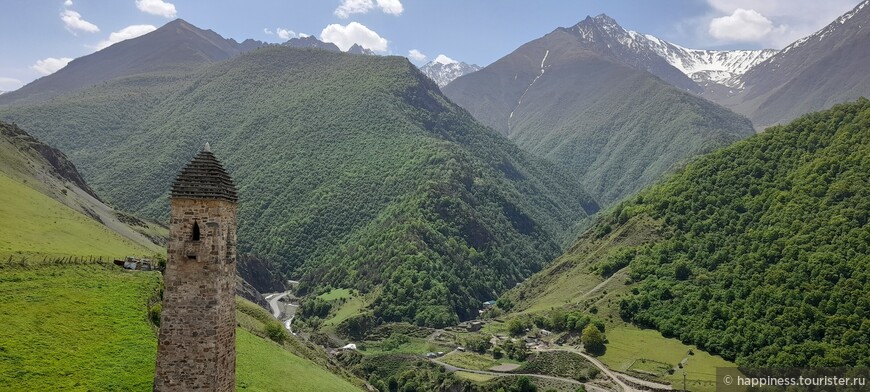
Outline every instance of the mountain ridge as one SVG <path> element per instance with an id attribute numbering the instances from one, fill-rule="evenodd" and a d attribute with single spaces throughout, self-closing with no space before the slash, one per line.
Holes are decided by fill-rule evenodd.
<path id="1" fill-rule="evenodd" d="M 49 75 L 39 78 L 17 90 L 0 96 L 0 105 L 8 105 L 20 100 L 44 100 L 92 86 L 102 82 L 118 78 L 153 72 L 164 72 L 174 70 L 185 71 L 207 63 L 224 60 L 266 44 L 251 39 L 239 43 L 232 39 L 226 39 L 211 30 L 203 30 L 181 19 L 176 19 L 147 34 L 119 42 L 96 52 L 72 60 L 63 68 Z"/>
<path id="2" fill-rule="evenodd" d="M 303 37 L 299 37 L 293 38 L 281 44 L 287 46 L 301 48 L 312 48 L 321 49 L 334 52 L 340 52 L 341 50 L 333 43 L 328 43 L 321 41 L 316 38 L 312 36 L 307 36 Z"/>

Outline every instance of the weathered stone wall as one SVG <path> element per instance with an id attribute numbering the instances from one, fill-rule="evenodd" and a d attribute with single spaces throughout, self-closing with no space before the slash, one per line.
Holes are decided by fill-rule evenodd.
<path id="1" fill-rule="evenodd" d="M 233 391 L 235 387 L 235 314 L 236 204 L 222 200 L 172 199 L 167 263 L 164 278 L 163 308 L 158 343 L 158 352 L 154 391 Z M 200 240 L 195 242 L 192 238 L 194 222 L 200 227 Z"/>

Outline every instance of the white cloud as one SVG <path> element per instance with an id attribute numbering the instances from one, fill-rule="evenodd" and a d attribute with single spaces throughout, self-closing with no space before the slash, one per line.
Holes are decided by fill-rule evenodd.
<path id="1" fill-rule="evenodd" d="M 266 35 L 276 35 L 280 38 L 286 41 L 293 38 L 304 38 L 310 36 L 309 34 L 301 33 L 297 33 L 291 30 L 286 29 L 278 27 L 274 32 L 268 28 L 264 28 L 263 30 Z"/>
<path id="2" fill-rule="evenodd" d="M 404 9 L 402 4 L 401 4 L 400 0 L 377 0 L 377 4 L 380 9 L 385 13 L 393 15 L 401 15 Z"/>
<path id="3" fill-rule="evenodd" d="M 11 91 L 15 90 L 19 88 L 23 85 L 22 81 L 14 78 L 4 77 L 0 77 L 0 91 L 5 91 L 3 92 Z"/>
<path id="4" fill-rule="evenodd" d="M 61 19 L 64 23 L 66 28 L 71 32 L 75 33 L 76 30 L 93 33 L 94 32 L 99 32 L 99 28 L 94 24 L 83 19 L 79 13 L 71 10 L 64 10 L 60 15 Z"/>
<path id="5" fill-rule="evenodd" d="M 757 11 L 738 8 L 730 15 L 712 19 L 709 26 L 709 33 L 715 38 L 727 41 L 758 41 L 768 36 L 774 29 L 773 22 Z M 786 27 L 782 26 L 778 29 L 783 29 Z"/>
<path id="6" fill-rule="evenodd" d="M 705 26 L 711 36 L 717 37 L 713 34 L 715 22 L 715 30 L 720 36 L 719 41 L 734 41 L 753 42 L 772 47 L 783 47 L 822 28 L 841 15 L 849 11 L 856 6 L 855 0 L 767 0 L 763 1 L 753 0 L 707 0 L 714 13 L 706 19 Z M 754 11 L 770 22 L 771 29 L 766 34 L 760 34 L 758 28 L 764 29 L 764 22 L 756 17 L 748 15 L 746 11 Z M 741 23 L 741 18 L 744 24 L 754 30 L 743 33 L 733 31 L 727 32 L 723 29 L 730 25 L 734 26 Z M 752 39 L 736 39 L 723 37 L 749 37 L 754 35 L 758 38 Z M 739 9 L 745 10 L 738 14 Z"/>
<path id="7" fill-rule="evenodd" d="M 65 0 L 64 2 L 64 6 L 69 7 L 71 7 L 73 5 L 73 1 L 71 0 Z"/>
<path id="8" fill-rule="evenodd" d="M 39 60 L 33 65 L 30 68 L 44 75 L 48 75 L 53 73 L 57 71 L 66 66 L 69 62 L 73 60 L 72 58 L 50 58 Z"/>
<path id="9" fill-rule="evenodd" d="M 153 31 L 157 28 L 152 25 L 132 25 L 126 27 L 119 31 L 110 34 L 109 38 L 98 43 L 95 47 L 96 50 L 101 50 L 116 43 L 129 39 L 135 38 Z"/>
<path id="10" fill-rule="evenodd" d="M 437 63 L 443 64 L 445 65 L 450 64 L 457 63 L 457 61 L 443 54 L 439 54 L 433 61 Z"/>
<path id="11" fill-rule="evenodd" d="M 371 0 L 343 0 L 339 7 L 333 13 L 340 18 L 344 19 L 348 18 L 351 14 L 360 13 L 366 13 L 371 10 L 374 6 L 374 2 Z"/>
<path id="12" fill-rule="evenodd" d="M 176 17 L 177 12 L 174 4 L 161 0 L 136 0 L 136 5 L 139 10 L 149 14 L 161 16 L 168 18 L 172 18 Z"/>
<path id="13" fill-rule="evenodd" d="M 349 17 L 350 15 L 360 13 L 364 14 L 375 8 L 376 5 L 382 12 L 393 15 L 402 15 L 404 8 L 400 0 L 377 0 L 376 2 L 373 0 L 343 0 L 339 6 L 333 13 L 340 18 L 345 19 Z"/>
<path id="14" fill-rule="evenodd" d="M 413 49 L 408 52 L 408 57 L 415 61 L 420 62 L 424 62 L 427 58 L 427 56 L 418 50 L 417 49 Z"/>
<path id="15" fill-rule="evenodd" d="M 379 36 L 376 32 L 357 22 L 352 22 L 345 26 L 338 24 L 331 24 L 322 30 L 320 35 L 320 39 L 325 42 L 332 42 L 343 51 L 347 50 L 355 43 L 365 48 L 370 49 L 376 52 L 386 52 L 389 41 Z"/>
<path id="16" fill-rule="evenodd" d="M 298 34 L 290 30 L 285 29 L 281 28 L 277 28 L 276 31 L 278 37 L 284 40 L 289 40 L 289 39 L 298 37 Z"/>

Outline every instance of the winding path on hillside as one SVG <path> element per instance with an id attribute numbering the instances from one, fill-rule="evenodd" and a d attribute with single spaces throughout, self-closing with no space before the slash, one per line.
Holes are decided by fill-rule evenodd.
<path id="1" fill-rule="evenodd" d="M 526 373 L 505 373 L 470 369 L 457 367 L 440 361 L 436 359 L 430 359 L 432 362 L 444 367 L 446 371 L 451 372 L 460 371 L 470 373 L 500 377 L 517 376 L 524 376 L 559 381 L 579 385 L 583 385 L 588 391 L 595 392 L 609 392 L 608 390 L 596 385 L 589 383 L 584 383 L 573 379 L 554 376 Z"/>
<path id="2" fill-rule="evenodd" d="M 614 372 L 597 359 L 577 349 L 571 348 L 561 348 L 557 349 L 548 349 L 540 351 L 561 351 L 575 353 L 581 356 L 598 369 L 617 385 L 620 391 L 625 392 L 640 392 L 643 391 L 628 384 L 622 380 L 626 379 L 630 382 L 652 388 L 658 389 L 673 390 L 672 386 L 635 378 L 621 373 Z M 584 383 L 573 379 L 547 375 L 524 373 L 506 373 L 462 368 L 434 359 L 430 359 L 432 362 L 444 367 L 449 372 L 461 371 L 471 373 L 501 377 L 510 376 L 526 376 L 561 381 L 585 386 L 590 391 L 599 391 L 603 392 L 608 390 L 596 385 L 589 383 Z"/>
<path id="3" fill-rule="evenodd" d="M 628 392 L 633 391 L 640 391 L 637 389 L 627 384 L 622 380 L 627 380 L 630 382 L 656 389 L 669 390 L 673 390 L 673 386 L 669 385 L 641 379 L 613 371 L 597 359 L 576 348 L 562 348 L 556 349 L 541 350 L 544 351 L 564 351 L 578 354 L 591 363 L 622 387 L 624 391 Z"/>
<path id="4" fill-rule="evenodd" d="M 283 321 L 285 328 L 293 335 L 292 326 L 292 322 L 299 305 L 287 304 L 287 310 L 286 315 L 281 309 L 279 302 L 281 299 L 292 293 L 292 291 L 286 291 L 282 293 L 275 293 L 266 295 L 265 298 L 268 302 L 272 310 L 272 315 L 277 319 Z M 282 315 L 290 316 L 283 320 L 282 319 Z"/>

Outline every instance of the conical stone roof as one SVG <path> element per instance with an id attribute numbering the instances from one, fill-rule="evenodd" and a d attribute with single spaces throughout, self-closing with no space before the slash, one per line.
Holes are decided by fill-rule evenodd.
<path id="1" fill-rule="evenodd" d="M 183 168 L 173 184 L 171 192 L 171 198 L 204 199 L 218 199 L 233 202 L 238 202 L 236 189 L 232 179 L 206 145 L 205 149 L 195 156 L 191 162 Z"/>

